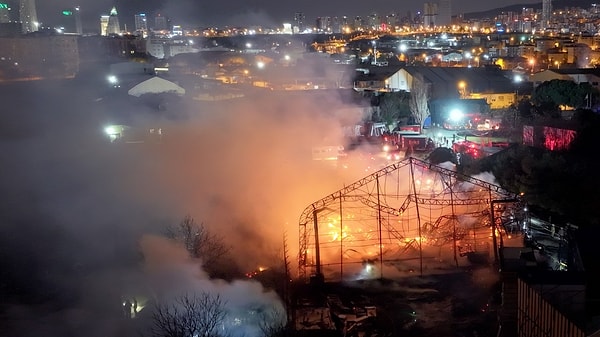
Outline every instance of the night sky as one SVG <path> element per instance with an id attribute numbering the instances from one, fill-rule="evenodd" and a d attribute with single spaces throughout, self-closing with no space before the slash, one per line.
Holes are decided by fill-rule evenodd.
<path id="1" fill-rule="evenodd" d="M 38 14 L 39 20 L 49 25 L 55 25 L 60 18 L 60 13 L 63 9 L 79 5 L 82 10 L 85 30 L 97 28 L 100 15 L 108 13 L 114 4 L 120 14 L 122 24 L 133 24 L 133 15 L 141 11 L 151 15 L 159 11 L 172 18 L 175 24 L 192 24 L 200 26 L 251 25 L 259 25 L 275 27 L 280 27 L 283 22 L 291 22 L 294 12 L 304 12 L 308 22 L 313 22 L 317 16 L 365 16 L 372 13 L 383 15 L 393 12 L 404 13 L 409 11 L 413 13 L 422 10 L 424 1 L 415 2 L 374 0 L 370 1 L 328 1 L 308 0 L 300 2 L 293 2 L 273 0 L 233 0 L 225 1 L 171 0 L 67 0 L 42 1 L 37 0 Z M 515 4 L 540 4 L 540 0 L 509 0 L 500 2 L 469 0 L 454 0 L 452 4 L 452 14 L 474 12 L 492 9 L 501 6 L 507 6 Z"/>

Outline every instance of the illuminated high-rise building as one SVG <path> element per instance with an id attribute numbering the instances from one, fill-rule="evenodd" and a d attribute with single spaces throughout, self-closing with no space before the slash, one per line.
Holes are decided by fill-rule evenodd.
<path id="1" fill-rule="evenodd" d="M 167 18 L 159 13 L 155 18 L 154 23 L 154 30 L 159 31 L 163 31 L 168 30 L 169 27 L 168 26 Z"/>
<path id="2" fill-rule="evenodd" d="M 79 6 L 75 6 L 73 14 L 75 18 L 75 26 L 76 32 L 78 35 L 82 35 L 83 33 L 82 23 L 81 18 L 81 11 Z"/>
<path id="3" fill-rule="evenodd" d="M 100 35 L 104 36 L 108 35 L 108 29 L 107 31 L 109 20 L 109 16 L 107 15 L 102 15 L 100 18 Z"/>
<path id="4" fill-rule="evenodd" d="M 388 29 L 391 29 L 398 24 L 399 20 L 398 21 L 398 16 L 396 13 L 392 13 L 385 16 L 384 22 Z"/>
<path id="5" fill-rule="evenodd" d="M 0 36 L 4 37 L 13 36 L 17 36 L 22 34 L 22 26 L 20 22 L 19 13 L 19 0 L 0 0 Z"/>
<path id="6" fill-rule="evenodd" d="M 374 13 L 367 16 L 367 20 L 368 28 L 371 30 L 379 31 L 381 26 L 381 19 L 379 15 L 375 13 Z"/>
<path id="7" fill-rule="evenodd" d="M 294 15 L 294 26 L 298 28 L 296 29 L 300 32 L 304 32 L 306 28 L 305 25 L 305 17 L 304 13 L 300 12 L 296 12 Z"/>
<path id="8" fill-rule="evenodd" d="M 115 7 L 113 7 L 110 12 L 108 19 L 108 23 L 106 29 L 107 35 L 117 34 L 121 34 L 121 30 L 117 11 Z"/>
<path id="9" fill-rule="evenodd" d="M 447 27 L 451 25 L 451 0 L 439 0 L 438 7 L 437 17 L 434 23 L 438 26 L 445 26 Z"/>
<path id="10" fill-rule="evenodd" d="M 432 28 L 436 25 L 437 7 L 437 3 L 424 2 L 423 19 L 423 26 L 427 28 Z"/>
<path id="11" fill-rule="evenodd" d="M 12 15 L 12 9 L 10 3 L 4 2 L 0 4 L 0 23 L 10 23 L 12 20 L 11 13 Z"/>
<path id="12" fill-rule="evenodd" d="M 142 13 L 141 13 L 134 15 L 134 19 L 135 31 L 144 35 L 145 35 L 148 29 L 147 25 L 147 21 L 146 14 Z"/>
<path id="13" fill-rule="evenodd" d="M 552 11 L 552 7 L 551 0 L 542 0 L 542 9 L 540 26 L 543 30 L 549 27 Z"/>
<path id="14" fill-rule="evenodd" d="M 34 32 L 38 30 L 39 23 L 37 17 L 36 5 L 35 0 L 20 0 L 19 17 L 21 22 L 22 28 L 22 32 L 23 34 Z"/>
<path id="15" fill-rule="evenodd" d="M 331 32 L 336 33 L 341 33 L 342 31 L 342 26 L 340 18 L 336 16 L 337 17 L 333 17 L 331 21 Z"/>
<path id="16" fill-rule="evenodd" d="M 72 9 L 66 9 L 62 11 L 62 28 L 64 33 L 68 33 L 82 35 L 81 17 L 80 16 L 79 7 L 76 7 Z"/>
<path id="17" fill-rule="evenodd" d="M 358 31 L 362 31 L 365 27 L 365 23 L 362 17 L 360 16 L 356 16 L 354 19 L 354 29 Z"/>
<path id="18" fill-rule="evenodd" d="M 326 17 L 317 17 L 316 22 L 316 27 L 319 32 L 331 32 L 331 18 L 328 16 L 324 16 Z"/>

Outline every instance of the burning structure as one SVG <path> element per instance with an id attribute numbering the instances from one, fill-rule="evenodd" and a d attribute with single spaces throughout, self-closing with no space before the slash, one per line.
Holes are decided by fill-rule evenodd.
<path id="1" fill-rule="evenodd" d="M 503 223 L 515 220 L 515 214 L 519 215 L 519 196 L 509 192 L 482 177 L 477 178 L 459 174 L 450 167 L 438 166 L 413 158 L 409 158 L 385 167 L 313 203 L 304 209 L 299 220 L 299 254 L 298 258 L 299 278 L 306 279 L 314 276 L 328 280 L 384 277 L 384 269 L 395 272 L 420 272 L 438 269 L 444 265 L 465 265 L 489 260 L 491 256 L 498 262 L 498 249 L 505 231 Z"/>

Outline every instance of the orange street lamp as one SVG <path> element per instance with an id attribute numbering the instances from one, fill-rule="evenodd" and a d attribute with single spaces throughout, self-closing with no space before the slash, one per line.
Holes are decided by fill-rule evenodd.
<path id="1" fill-rule="evenodd" d="M 458 84 L 459 91 L 461 99 L 462 98 L 464 98 L 466 94 L 466 82 L 464 81 L 460 81 Z"/>
<path id="2" fill-rule="evenodd" d="M 532 58 L 532 59 L 529 60 L 529 63 L 531 67 L 531 73 L 535 72 L 534 71 L 535 61 L 536 60 Z"/>

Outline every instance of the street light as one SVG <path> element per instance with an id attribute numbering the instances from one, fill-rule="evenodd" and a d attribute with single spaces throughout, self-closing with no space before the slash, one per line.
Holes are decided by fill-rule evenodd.
<path id="1" fill-rule="evenodd" d="M 107 75 L 107 79 L 109 83 L 109 84 L 115 88 L 120 87 L 118 78 L 114 75 L 109 75 L 108 77 Z"/>
<path id="2" fill-rule="evenodd" d="M 373 64 L 377 64 L 377 55 L 376 42 L 377 41 L 373 40 L 371 42 L 373 46 L 373 50 L 374 60 Z"/>
<path id="3" fill-rule="evenodd" d="M 529 60 L 529 63 L 531 67 L 531 73 L 535 72 L 534 71 L 535 61 L 536 60 L 532 58 L 532 59 Z"/>
<path id="4" fill-rule="evenodd" d="M 449 116 L 450 117 L 448 117 L 451 121 L 456 122 L 460 121 L 464 116 L 463 112 L 460 110 L 456 108 L 451 110 L 450 109 Z"/>

